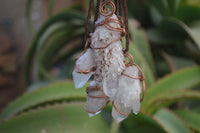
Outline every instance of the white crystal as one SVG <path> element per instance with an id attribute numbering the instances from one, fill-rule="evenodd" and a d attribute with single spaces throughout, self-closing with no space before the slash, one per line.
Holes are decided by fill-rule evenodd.
<path id="1" fill-rule="evenodd" d="M 91 34 L 91 46 L 95 48 L 109 46 L 107 48 L 103 49 L 96 49 L 94 50 L 95 56 L 95 60 L 97 64 L 96 73 L 98 76 L 98 81 L 101 81 L 103 88 L 105 94 L 110 97 L 111 101 L 115 95 L 116 92 L 119 85 L 118 79 L 121 74 L 121 72 L 125 69 L 123 52 L 122 51 L 122 43 L 121 41 L 117 41 L 108 46 L 108 45 L 112 41 L 121 37 L 121 32 L 109 30 L 103 25 L 101 26 L 97 26 L 97 27 L 94 32 L 94 33 Z M 96 22 L 96 25 L 105 20 L 105 17 L 101 15 L 99 19 Z M 119 27 L 121 26 L 117 23 L 110 22 L 109 24 L 114 27 Z M 118 19 L 116 15 L 115 14 L 110 18 L 117 19 Z"/>
<path id="2" fill-rule="evenodd" d="M 131 112 L 131 108 L 125 107 L 123 103 L 118 102 L 114 101 L 114 103 L 115 107 L 112 108 L 112 115 L 115 121 L 118 123 L 122 121 L 126 118 L 127 118 L 127 115 L 123 115 L 118 112 L 115 108 L 116 107 L 119 111 L 126 114 L 130 114 Z"/>
<path id="3" fill-rule="evenodd" d="M 78 73 L 74 70 L 72 74 L 73 74 L 73 79 L 75 86 L 75 88 L 82 88 L 87 82 L 94 73 L 95 72 L 92 72 L 88 74 L 82 74 Z"/>
<path id="4" fill-rule="evenodd" d="M 96 66 L 95 60 L 94 58 L 94 54 L 93 50 L 89 49 L 87 49 L 86 53 L 85 53 L 76 61 L 76 65 L 78 65 L 81 70 L 85 71 L 90 69 Z M 90 78 L 94 73 L 95 72 L 92 72 L 88 74 L 82 74 L 78 73 L 74 70 L 72 74 L 76 89 L 77 88 L 82 88 L 85 84 Z"/>
<path id="5" fill-rule="evenodd" d="M 108 98 L 107 97 L 103 98 L 93 98 L 89 96 L 87 96 L 87 101 L 86 110 L 89 112 L 97 112 L 95 113 L 89 113 L 87 114 L 91 117 L 101 112 L 101 110 L 100 109 L 105 106 L 108 100 Z M 88 91 L 88 95 L 95 96 L 101 96 L 105 95 L 103 91 L 97 90 L 89 92 Z M 92 81 L 89 86 L 92 87 L 96 87 L 96 85 L 95 81 Z"/>
<path id="6" fill-rule="evenodd" d="M 141 87 L 140 80 L 138 79 L 133 79 L 128 77 L 124 75 L 121 75 L 119 79 L 119 89 L 116 95 L 115 100 L 116 102 L 120 102 L 124 104 L 124 106 L 132 109 L 135 114 L 137 114 L 139 112 L 140 108 L 140 99 Z M 130 66 L 125 69 L 124 74 L 126 74 L 134 77 L 138 77 L 138 68 L 135 66 Z"/>
<path id="7" fill-rule="evenodd" d="M 93 113 L 88 113 L 89 117 L 92 117 L 102 112 L 100 110 L 99 112 Z"/>

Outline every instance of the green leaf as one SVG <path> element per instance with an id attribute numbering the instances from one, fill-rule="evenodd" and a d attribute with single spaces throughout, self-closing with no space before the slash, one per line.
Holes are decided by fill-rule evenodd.
<path id="1" fill-rule="evenodd" d="M 199 49 L 200 49 L 200 40 L 199 36 L 200 34 L 200 30 L 199 26 L 200 28 L 200 23 L 196 23 L 196 24 L 190 27 L 189 27 L 181 21 L 177 19 L 173 18 L 165 18 L 163 21 L 163 23 L 167 24 L 167 23 L 175 26 L 182 29 L 185 33 L 187 35 L 192 39 Z M 180 30 L 179 34 L 180 32 L 180 36 L 182 34 Z M 172 28 L 174 27 L 170 27 L 168 28 Z"/>
<path id="2" fill-rule="evenodd" d="M 42 35 L 39 40 L 38 45 L 38 49 L 39 49 L 43 48 L 46 44 L 47 42 L 48 44 L 48 40 L 54 36 L 52 35 L 54 35 L 59 32 L 61 31 L 59 30 L 67 29 L 67 23 L 65 22 L 59 22 L 55 23 L 48 27 L 50 28 L 46 29 L 46 30 Z"/>
<path id="3" fill-rule="evenodd" d="M 184 122 L 183 120 L 182 120 L 172 112 L 166 109 L 161 109 L 163 110 L 159 110 L 154 116 L 154 117 L 157 121 L 159 123 L 164 127 L 167 132 L 172 133 L 191 133 L 191 132 L 188 127 Z"/>
<path id="4" fill-rule="evenodd" d="M 186 68 L 188 69 L 183 69 L 167 76 L 162 79 L 161 79 L 156 83 L 149 88 L 147 89 L 147 93 L 143 103 L 144 104 L 152 98 L 157 96 L 166 92 L 182 90 L 185 90 L 200 82 L 200 67 L 196 66 L 197 67 Z"/>
<path id="5" fill-rule="evenodd" d="M 159 13 L 160 14 L 163 16 L 165 16 L 169 14 L 168 9 L 168 4 L 166 0 L 158 0 L 160 1 L 154 0 L 149 0 L 149 2 Z"/>
<path id="6" fill-rule="evenodd" d="M 111 127 L 110 133 L 118 133 L 119 131 L 120 124 L 117 123 L 113 120 Z"/>
<path id="7" fill-rule="evenodd" d="M 147 86 L 150 86 L 155 80 L 153 72 L 150 68 L 148 64 L 143 56 L 138 49 L 136 45 L 131 42 L 130 43 L 130 50 L 129 52 L 133 55 L 134 61 L 136 64 L 140 66 L 143 71 L 145 77 L 145 81 Z"/>
<path id="8" fill-rule="evenodd" d="M 196 131 L 200 132 L 200 125 L 199 127 L 200 123 L 200 114 L 192 111 L 180 110 L 176 110 L 175 113 L 179 115 L 177 116 L 179 116 L 193 129 L 198 130 Z"/>
<path id="9" fill-rule="evenodd" d="M 180 1 L 182 0 L 167 0 L 169 7 L 170 10 L 172 14 L 179 8 L 180 5 Z"/>
<path id="10" fill-rule="evenodd" d="M 153 45 L 157 44 L 156 45 L 160 44 L 162 46 L 169 46 L 167 45 L 172 44 L 176 42 L 177 42 L 178 38 L 173 36 L 170 36 L 168 31 L 168 33 L 166 33 L 158 29 L 153 28 L 148 30 L 147 31 L 148 39 Z"/>
<path id="11" fill-rule="evenodd" d="M 79 90 L 73 89 L 75 88 L 73 83 L 68 81 L 63 81 L 65 82 L 60 82 L 51 84 L 46 86 L 41 89 L 31 92 L 32 93 L 27 93 L 17 99 L 13 102 L 7 106 L 0 116 L 0 122 L 5 119 L 8 119 L 12 117 L 12 116 L 24 111 L 29 110 L 36 107 L 47 104 L 57 102 L 67 101 L 78 100 L 85 100 L 86 95 L 84 91 L 84 89 Z"/>
<path id="12" fill-rule="evenodd" d="M 41 37 L 52 24 L 59 22 L 63 22 L 63 21 L 69 24 L 73 24 L 79 22 L 77 23 L 82 23 L 84 24 L 86 19 L 85 18 L 83 15 L 73 12 L 64 12 L 60 13 L 51 18 L 43 25 L 34 38 L 30 47 L 27 53 L 26 57 L 25 74 L 26 78 L 25 78 L 28 85 L 31 83 L 31 73 L 32 63 L 36 52 L 38 47 L 38 42 L 39 42 Z"/>
<path id="13" fill-rule="evenodd" d="M 51 66 L 53 60 L 54 60 L 55 55 L 59 55 L 57 54 L 65 47 L 71 43 L 72 44 L 69 48 L 68 50 L 70 51 L 71 50 L 75 48 L 73 47 L 78 47 L 73 44 L 73 43 L 76 40 L 83 37 L 84 35 L 84 30 L 81 30 L 79 27 L 78 29 L 73 31 L 74 32 L 69 32 L 64 29 L 63 29 L 62 33 L 61 30 L 50 43 L 49 45 L 44 48 L 39 50 L 38 55 L 39 72 L 42 72 L 40 76 L 40 79 L 47 78 L 50 76 L 47 76 L 48 70 L 49 69 L 53 66 Z M 66 37 L 67 35 L 67 39 Z M 66 59 L 68 59 L 67 57 Z"/>
<path id="14" fill-rule="evenodd" d="M 195 62 L 193 60 L 181 57 L 177 56 L 170 55 L 166 54 L 167 57 L 173 65 L 175 70 L 182 69 L 188 67 L 190 67 L 195 66 Z"/>
<path id="15" fill-rule="evenodd" d="M 55 105 L 51 107 L 47 107 L 29 112 L 13 118 L 11 120 L 4 122 L 0 125 L 0 132 L 3 133 L 45 133 L 97 133 L 109 133 L 109 127 L 103 120 L 100 116 L 100 115 L 90 118 L 84 109 L 84 104 L 82 103 L 71 103 L 69 104 Z"/>
<path id="16" fill-rule="evenodd" d="M 38 50 L 43 49 L 44 46 L 51 42 L 50 41 L 50 40 L 53 36 L 54 38 L 54 35 L 58 33 L 64 29 L 68 28 L 67 27 L 67 23 L 63 22 L 59 22 L 57 23 L 51 25 L 53 26 L 51 26 L 45 31 L 41 37 L 38 42 L 38 46 L 37 51 L 40 51 Z M 34 71 L 33 69 L 34 73 L 33 80 L 36 81 L 38 80 L 38 76 L 37 78 L 38 72 L 38 63 L 35 63 L 35 67 L 33 67 Z M 44 73 L 46 73 L 45 70 Z M 49 76 L 48 76 L 49 78 L 51 77 Z M 66 29 L 65 31 L 67 31 Z M 38 55 L 39 57 L 39 54 Z"/>
<path id="17" fill-rule="evenodd" d="M 151 68 L 152 71 L 156 70 L 155 69 L 154 63 L 152 55 L 150 48 L 150 45 L 147 39 L 146 33 L 142 30 L 136 27 L 136 21 L 132 20 L 129 20 L 129 30 L 131 37 L 134 42 L 134 43 L 137 47 L 140 52 L 144 57 L 146 61 Z"/>
<path id="18" fill-rule="evenodd" d="M 134 18 L 140 22 L 142 26 L 144 26 L 145 27 L 150 25 L 149 8 L 149 6 L 148 1 L 144 1 L 132 0 L 128 0 L 127 2 L 128 10 L 128 14 L 130 18 Z"/>
<path id="19" fill-rule="evenodd" d="M 192 22 L 199 21 L 200 19 L 200 7 L 196 6 L 187 5 L 183 6 L 182 6 L 179 8 L 178 9 L 174 15 L 174 17 L 180 20 L 188 25 L 194 23 Z"/>
<path id="20" fill-rule="evenodd" d="M 144 110 L 145 110 L 149 113 L 154 113 L 161 108 L 166 106 L 170 106 L 169 105 L 179 101 L 191 99 L 189 100 L 196 100 L 200 101 L 200 92 L 196 91 L 192 91 L 188 90 L 190 91 L 170 91 L 166 93 L 163 93 L 153 98 L 151 98 L 147 103 L 146 101 L 146 106 L 143 106 Z"/>
<path id="21" fill-rule="evenodd" d="M 154 133 L 165 133 L 166 131 L 162 126 L 162 125 L 155 120 L 152 116 L 147 116 L 149 115 L 142 113 L 140 113 L 136 115 L 132 114 L 121 123 L 121 124 L 120 130 L 125 132 L 123 133 L 133 133 L 133 131 L 137 133 L 146 133 L 150 131 Z"/>

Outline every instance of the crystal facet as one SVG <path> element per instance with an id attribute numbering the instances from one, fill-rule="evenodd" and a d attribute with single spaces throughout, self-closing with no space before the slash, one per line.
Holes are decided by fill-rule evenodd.
<path id="1" fill-rule="evenodd" d="M 87 50 L 76 62 L 76 66 L 77 64 L 79 68 L 84 71 L 88 70 L 96 66 L 95 60 L 94 58 L 94 54 L 93 50 L 89 49 L 87 49 Z M 75 72 L 78 71 L 76 67 L 76 71 L 75 69 L 72 74 L 73 76 L 73 78 L 75 85 L 76 88 L 82 88 L 89 79 L 94 73 L 95 72 L 88 73 L 90 74 L 83 74 Z"/>
<path id="2" fill-rule="evenodd" d="M 95 115 L 101 112 L 101 110 L 106 104 L 108 102 L 108 98 L 106 97 L 98 98 L 90 97 L 93 96 L 105 96 L 105 95 L 103 91 L 104 90 L 98 89 L 96 89 L 96 85 L 95 81 L 92 81 L 89 86 L 90 89 L 87 90 L 87 94 L 88 94 L 87 98 L 87 102 L 86 109 L 89 113 L 88 112 L 89 115 L 90 117 Z M 91 113 L 89 112 L 98 112 L 96 113 Z"/>
<path id="3" fill-rule="evenodd" d="M 125 108 L 126 107 L 130 107 L 136 114 L 139 112 L 140 108 L 140 96 L 141 90 L 140 79 L 135 79 L 128 77 L 124 75 L 121 75 L 119 81 L 119 88 L 120 88 L 117 93 L 116 96 L 115 100 L 118 102 L 124 103 Z M 130 66 L 125 69 L 124 74 L 137 78 L 139 76 L 138 73 L 138 68 L 135 66 Z"/>
<path id="4" fill-rule="evenodd" d="M 131 113 L 131 108 L 127 107 L 125 107 L 123 103 L 118 102 L 114 101 L 114 106 L 116 106 L 112 108 L 112 115 L 116 122 L 118 123 L 122 121 L 126 118 L 127 118 L 128 115 L 129 114 Z M 119 112 L 123 113 L 127 114 L 127 115 L 120 114 L 118 111 L 121 111 Z M 119 110 L 117 111 L 115 108 L 115 107 Z"/>

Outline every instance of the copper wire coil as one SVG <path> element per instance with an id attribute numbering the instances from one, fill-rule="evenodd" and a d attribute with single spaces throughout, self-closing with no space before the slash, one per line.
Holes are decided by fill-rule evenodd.
<path id="1" fill-rule="evenodd" d="M 130 59 L 127 61 L 128 60 L 124 60 L 124 62 L 126 66 L 127 67 L 132 66 L 134 64 L 134 60 L 131 54 L 127 52 L 125 54 L 124 52 L 124 57 Z"/>
<path id="2" fill-rule="evenodd" d="M 102 2 L 102 4 L 100 6 L 99 10 L 101 14 L 102 15 L 106 17 L 111 17 L 116 11 L 116 7 L 114 3 L 110 1 L 106 1 Z M 111 11 L 109 8 L 105 8 L 105 6 L 111 6 Z"/>

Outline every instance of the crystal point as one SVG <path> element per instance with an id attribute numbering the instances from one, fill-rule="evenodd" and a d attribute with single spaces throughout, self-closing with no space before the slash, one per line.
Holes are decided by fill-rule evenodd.
<path id="1" fill-rule="evenodd" d="M 94 53 L 91 49 L 87 49 L 87 51 L 76 61 L 76 65 L 83 71 L 85 71 L 89 70 L 94 67 L 96 66 L 96 64 L 94 58 Z M 90 78 L 94 73 L 95 72 L 92 72 L 88 74 L 82 74 L 75 71 L 79 71 L 78 68 L 74 68 L 77 70 L 74 70 L 72 74 L 76 89 L 77 88 L 82 88 L 85 84 Z"/>

